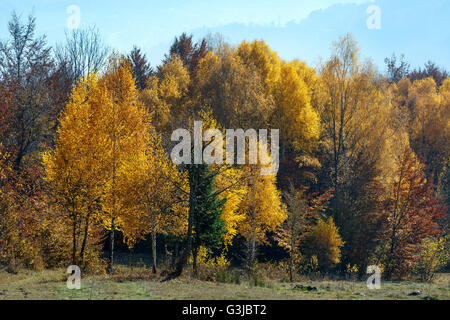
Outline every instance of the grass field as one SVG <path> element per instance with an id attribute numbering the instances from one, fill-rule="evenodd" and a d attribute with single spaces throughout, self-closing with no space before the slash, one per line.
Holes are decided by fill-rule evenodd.
<path id="1" fill-rule="evenodd" d="M 450 274 L 439 274 L 433 283 L 419 283 L 406 281 L 400 282 L 382 282 L 381 289 L 368 290 L 364 281 L 313 281 L 307 280 L 295 283 L 287 283 L 271 281 L 259 286 L 254 286 L 244 281 L 239 284 L 218 283 L 196 280 L 186 277 L 162 283 L 160 277 L 153 277 L 148 269 L 133 270 L 133 277 L 126 272 L 111 276 L 88 276 L 82 279 L 80 290 L 69 290 L 66 285 L 68 275 L 62 270 L 46 270 L 41 272 L 22 270 L 16 274 L 0 271 L 0 299 L 31 299 L 35 300 L 54 299 L 85 299 L 100 300 L 123 299 L 191 299 L 195 300 L 210 299 L 224 299 L 239 300 L 254 299 L 258 300 L 273 299 L 398 299 L 429 299 L 450 300 Z M 294 288 L 297 283 L 306 286 L 314 286 L 318 290 L 310 291 Z M 416 290 L 421 291 L 422 295 L 414 296 L 407 295 Z"/>

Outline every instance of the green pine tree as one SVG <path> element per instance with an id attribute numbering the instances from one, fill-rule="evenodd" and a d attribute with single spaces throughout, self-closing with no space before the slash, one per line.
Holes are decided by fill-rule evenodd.
<path id="1" fill-rule="evenodd" d="M 197 175 L 196 180 L 199 183 L 195 191 L 194 199 L 193 232 L 192 244 L 193 264 L 194 274 L 197 274 L 197 257 L 199 248 L 202 246 L 208 249 L 214 249 L 220 247 L 223 241 L 223 235 L 227 232 L 225 224 L 221 217 L 226 199 L 219 200 L 215 187 L 215 175 L 210 171 L 206 165 L 199 165 L 193 173 Z"/>

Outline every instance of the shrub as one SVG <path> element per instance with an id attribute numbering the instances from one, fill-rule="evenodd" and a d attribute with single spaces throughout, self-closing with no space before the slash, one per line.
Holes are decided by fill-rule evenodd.
<path id="1" fill-rule="evenodd" d="M 228 269 L 220 269 L 215 272 L 214 276 L 215 280 L 216 281 L 220 283 L 227 283 L 240 284 L 241 282 L 241 276 L 239 272 L 237 271 L 232 271 Z"/>
<path id="2" fill-rule="evenodd" d="M 348 279 L 352 280 L 356 280 L 358 275 L 359 269 L 357 265 L 353 265 L 353 267 L 351 264 L 347 264 L 345 271 L 346 277 Z"/>
<path id="3" fill-rule="evenodd" d="M 422 243 L 420 252 L 418 254 L 418 258 L 417 262 L 413 265 L 412 270 L 412 274 L 418 277 L 419 280 L 424 281 L 431 281 L 434 277 L 437 272 L 447 264 L 450 258 L 450 235 L 440 238 L 426 238 Z"/>
<path id="4" fill-rule="evenodd" d="M 201 280 L 220 282 L 233 283 L 240 282 L 239 275 L 237 276 L 229 271 L 230 262 L 227 260 L 225 251 L 222 252 L 220 256 L 213 257 L 206 247 L 200 247 L 197 256 L 197 265 L 198 271 L 197 278 Z M 193 262 L 192 254 L 189 259 L 189 263 Z"/>
<path id="5" fill-rule="evenodd" d="M 336 264 L 340 262 L 341 248 L 344 244 L 339 233 L 338 229 L 335 225 L 333 220 L 331 217 L 326 221 L 320 219 L 317 224 L 309 234 L 307 234 L 304 240 L 304 255 L 308 264 L 311 262 L 312 257 L 316 256 L 318 269 L 322 271 L 326 271 L 332 268 Z"/>
<path id="6" fill-rule="evenodd" d="M 311 257 L 304 257 L 300 263 L 299 272 L 306 275 L 315 277 L 320 275 L 318 260 L 316 255 L 312 255 Z"/>

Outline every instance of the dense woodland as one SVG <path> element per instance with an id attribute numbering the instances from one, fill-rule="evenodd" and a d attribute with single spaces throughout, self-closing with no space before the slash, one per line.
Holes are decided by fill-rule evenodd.
<path id="1" fill-rule="evenodd" d="M 450 145 L 450 80 L 448 72 L 428 61 L 423 68 L 411 69 L 403 56 L 386 58 L 386 70 L 379 71 L 370 61 L 361 59 L 356 41 L 349 35 L 342 36 L 314 69 L 300 60 L 285 61 L 262 40 L 230 45 L 219 35 L 210 35 L 197 42 L 186 33 L 177 37 L 159 66 L 150 66 L 145 55 L 137 46 L 129 53 L 119 53 L 106 46 L 96 28 L 80 29 L 66 33 L 66 43 L 51 47 L 44 36 L 36 34 L 36 20 L 31 16 L 24 22 L 14 13 L 8 25 L 10 36 L 0 41 L 0 267 L 14 273 L 21 268 L 43 269 L 78 265 L 86 272 L 116 272 L 115 255 L 117 251 L 142 249 L 152 256 L 152 273 L 164 272 L 170 279 L 192 270 L 195 277 L 202 267 L 225 270 L 236 268 L 253 273 L 262 262 L 280 268 L 291 281 L 299 274 L 365 274 L 368 265 L 379 265 L 386 280 L 413 277 L 430 281 L 436 272 L 448 267 L 450 242 L 448 224 Z M 172 133 L 177 127 L 192 130 L 194 120 L 202 120 L 204 128 L 280 129 L 280 163 L 277 175 L 260 175 L 261 162 L 255 165 L 206 164 L 176 165 L 171 161 Z"/>

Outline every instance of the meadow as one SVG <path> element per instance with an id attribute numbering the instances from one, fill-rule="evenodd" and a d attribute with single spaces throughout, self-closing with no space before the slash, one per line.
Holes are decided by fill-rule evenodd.
<path id="1" fill-rule="evenodd" d="M 22 270 L 16 274 L 0 271 L 0 300 L 141 300 L 170 300 L 174 299 L 189 300 L 321 300 L 450 300 L 450 273 L 439 273 L 433 281 L 428 283 L 408 281 L 382 281 L 380 289 L 368 289 L 364 280 L 312 280 L 305 278 L 292 283 L 272 280 L 266 280 L 256 283 L 244 279 L 236 283 L 223 283 L 197 280 L 187 273 L 180 278 L 165 282 L 161 282 L 162 276 L 152 274 L 150 268 L 119 266 L 117 274 L 111 275 L 93 275 L 82 277 L 80 290 L 68 289 L 66 283 L 68 276 L 63 269 L 38 271 Z M 421 291 L 420 295 L 413 296 L 408 294 L 415 291 Z M 307 286 L 315 289 L 308 291 Z"/>

